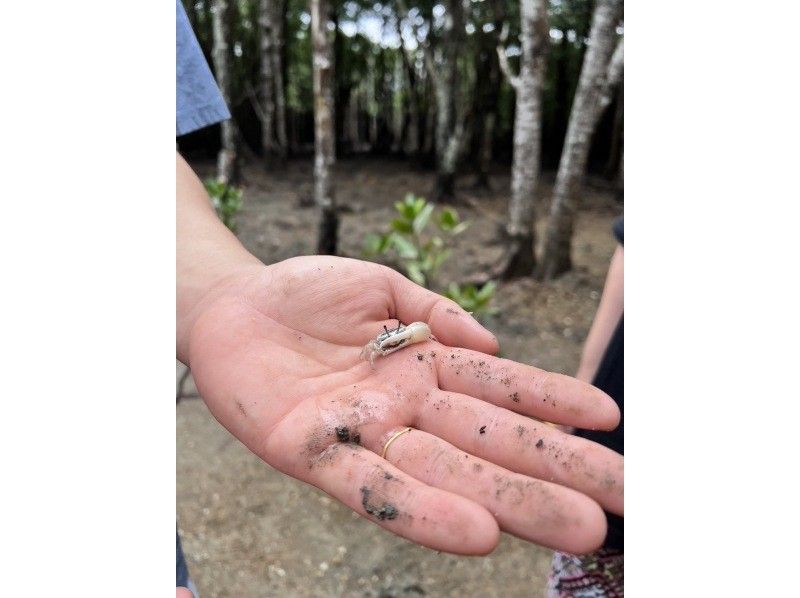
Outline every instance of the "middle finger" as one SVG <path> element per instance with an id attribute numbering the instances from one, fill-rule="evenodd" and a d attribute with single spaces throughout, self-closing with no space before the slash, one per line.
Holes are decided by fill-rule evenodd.
<path id="1" fill-rule="evenodd" d="M 452 392 L 434 391 L 421 403 L 414 426 L 441 438 L 467 452 L 519 473 L 564 485 L 588 495 L 609 511 L 622 515 L 624 489 L 622 456 L 606 447 L 582 438 L 566 434 L 549 425 L 495 406 L 473 397 Z"/>

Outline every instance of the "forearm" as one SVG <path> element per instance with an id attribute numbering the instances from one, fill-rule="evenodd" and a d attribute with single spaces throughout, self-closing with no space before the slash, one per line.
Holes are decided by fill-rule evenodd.
<path id="1" fill-rule="evenodd" d="M 576 378 L 591 383 L 598 369 L 604 353 L 614 331 L 623 313 L 624 299 L 624 260 L 623 249 L 620 245 L 616 250 L 611 260 L 599 306 L 585 343 L 579 367 L 576 373 Z"/>
<path id="2" fill-rule="evenodd" d="M 225 280 L 246 270 L 261 266 L 261 262 L 246 250 L 217 217 L 202 183 L 181 156 L 176 153 L 177 247 L 176 253 L 177 297 L 177 356 L 183 363 L 188 363 L 188 334 L 201 305 L 214 295 L 214 290 L 224 286 Z"/>

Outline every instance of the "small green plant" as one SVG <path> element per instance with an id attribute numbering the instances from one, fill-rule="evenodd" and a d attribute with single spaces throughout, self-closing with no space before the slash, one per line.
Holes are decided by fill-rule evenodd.
<path id="1" fill-rule="evenodd" d="M 484 315 L 495 315 L 499 310 L 491 305 L 497 285 L 494 281 L 489 281 L 479 289 L 475 285 L 469 284 L 462 286 L 452 282 L 449 286 L 444 295 L 457 303 L 465 310 L 471 313 L 478 318 Z"/>
<path id="2" fill-rule="evenodd" d="M 391 222 L 390 231 L 380 234 L 370 234 L 365 238 L 364 253 L 369 256 L 394 254 L 399 258 L 408 277 L 421 286 L 431 287 L 434 279 L 440 267 L 450 256 L 450 246 L 454 237 L 462 233 L 469 226 L 469 222 L 462 222 L 454 209 L 445 207 L 436 214 L 434 205 L 423 198 L 410 193 L 401 201 L 396 202 L 394 207 L 399 216 Z M 431 234 L 428 227 L 432 221 L 437 230 Z"/>
<path id="3" fill-rule="evenodd" d="M 224 182 L 214 179 L 209 178 L 204 181 L 205 187 L 211 199 L 217 213 L 219 217 L 222 221 L 231 231 L 236 232 L 236 226 L 235 217 L 242 206 L 242 190 L 239 188 Z"/>

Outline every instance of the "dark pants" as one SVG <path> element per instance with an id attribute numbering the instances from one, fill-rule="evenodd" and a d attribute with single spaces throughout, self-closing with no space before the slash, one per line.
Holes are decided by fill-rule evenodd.
<path id="1" fill-rule="evenodd" d="M 188 569 L 182 549 L 179 536 L 176 530 L 176 587 L 188 587 L 189 579 Z"/>

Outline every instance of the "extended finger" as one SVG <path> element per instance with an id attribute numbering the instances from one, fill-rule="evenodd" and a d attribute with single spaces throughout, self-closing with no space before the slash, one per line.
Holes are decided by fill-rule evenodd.
<path id="1" fill-rule="evenodd" d="M 436 368 L 439 387 L 443 390 L 466 394 L 508 409 L 547 421 L 584 428 L 607 430 L 615 428 L 619 424 L 620 413 L 616 403 L 605 393 L 590 385 L 567 376 L 550 372 L 509 360 L 493 357 L 467 349 L 451 348 L 431 355 Z"/>
<path id="2" fill-rule="evenodd" d="M 499 539 L 498 524 L 490 513 L 480 505 L 457 494 L 429 486 L 403 472 L 371 451 L 353 444 L 335 444 L 323 451 L 315 461 L 312 467 L 299 477 L 330 494 L 367 519 L 396 534 L 430 548 L 457 554 L 482 555 L 493 551 Z"/>
<path id="3" fill-rule="evenodd" d="M 516 473 L 464 452 L 445 441 L 424 431 L 414 430 L 399 436 L 392 442 L 386 455 L 387 460 L 415 478 L 428 484 L 463 496 L 481 505 L 494 515 L 503 530 L 522 538 L 555 549 L 577 554 L 589 552 L 598 548 L 603 542 L 606 532 L 606 519 L 598 504 L 584 495 L 565 487 Z M 385 443 L 391 436 L 387 435 L 381 442 Z"/>
<path id="4" fill-rule="evenodd" d="M 622 514 L 624 490 L 623 469 L 624 459 L 618 453 L 591 441 L 564 433 L 549 425 L 492 405 L 469 396 L 451 392 L 437 391 L 422 401 L 415 426 L 433 434 L 468 452 L 516 472 L 569 487 L 589 496 L 613 513 Z"/>
<path id="5" fill-rule="evenodd" d="M 435 337 L 444 344 L 455 347 L 464 347 L 488 354 L 495 354 L 499 347 L 495 336 L 480 324 L 468 313 L 453 301 L 417 285 L 395 271 L 386 269 L 387 275 L 395 310 L 395 316 L 407 324 L 416 321 L 428 322 Z"/>

